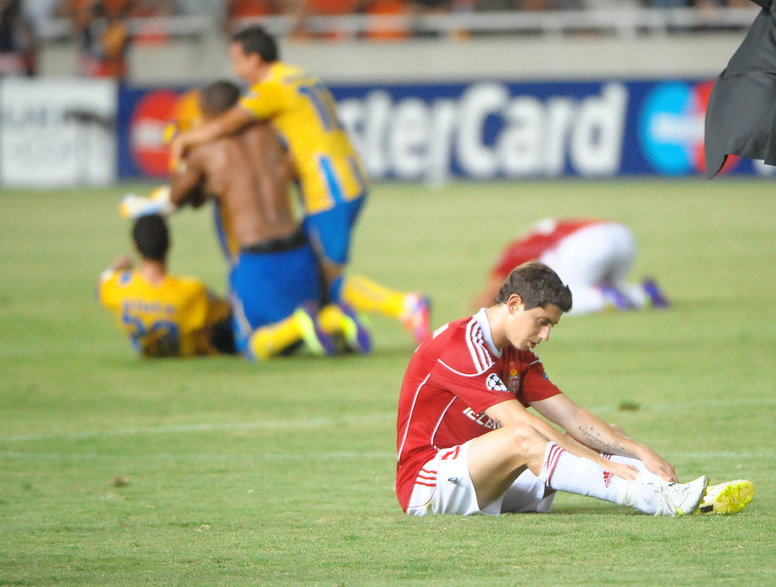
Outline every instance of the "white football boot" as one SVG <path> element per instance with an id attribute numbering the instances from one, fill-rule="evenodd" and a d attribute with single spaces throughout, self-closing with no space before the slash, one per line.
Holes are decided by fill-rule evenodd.
<path id="1" fill-rule="evenodd" d="M 702 476 L 686 484 L 670 483 L 660 486 L 658 490 L 656 516 L 666 515 L 669 516 L 681 516 L 691 514 L 697 510 L 705 494 L 708 483 L 708 476 Z"/>

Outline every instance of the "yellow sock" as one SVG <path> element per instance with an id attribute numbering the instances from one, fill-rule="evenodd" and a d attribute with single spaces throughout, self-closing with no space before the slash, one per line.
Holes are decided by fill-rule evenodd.
<path id="1" fill-rule="evenodd" d="M 344 308 L 338 304 L 329 304 L 320 310 L 317 316 L 317 322 L 319 329 L 324 331 L 333 341 L 345 344 L 340 350 L 344 352 L 353 352 L 361 354 L 369 354 L 372 349 L 371 337 L 364 323 L 362 318 L 357 317 L 351 313 L 350 308 Z"/>
<path id="2" fill-rule="evenodd" d="M 257 360 L 266 360 L 278 354 L 301 339 L 301 331 L 295 317 L 293 315 L 277 323 L 258 328 L 251 335 L 249 343 L 251 351 Z"/>
<path id="3" fill-rule="evenodd" d="M 320 310 L 317 316 L 317 322 L 320 328 L 329 335 L 341 332 L 344 315 L 341 309 L 336 304 L 328 304 Z"/>
<path id="4" fill-rule="evenodd" d="M 404 302 L 406 293 L 387 288 L 365 277 L 358 275 L 350 275 L 345 277 L 342 289 L 342 299 L 358 311 L 379 313 L 394 318 L 400 318 L 405 311 Z"/>

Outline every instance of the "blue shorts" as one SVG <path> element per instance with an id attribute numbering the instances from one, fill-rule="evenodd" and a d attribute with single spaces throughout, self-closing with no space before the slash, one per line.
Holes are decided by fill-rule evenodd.
<path id="1" fill-rule="evenodd" d="M 351 240 L 351 234 L 365 200 L 366 195 L 353 200 L 340 203 L 328 210 L 307 216 L 303 222 L 303 228 L 307 234 L 317 253 L 324 259 L 339 265 L 347 265 Z"/>
<path id="2" fill-rule="evenodd" d="M 259 327 L 280 321 L 291 315 L 297 307 L 306 302 L 318 302 L 321 297 L 321 279 L 317 259 L 309 243 L 291 249 L 279 252 L 269 252 L 253 253 L 242 250 L 230 273 L 230 292 L 232 299 L 234 328 L 237 350 L 241 352 L 245 350 L 251 332 Z"/>

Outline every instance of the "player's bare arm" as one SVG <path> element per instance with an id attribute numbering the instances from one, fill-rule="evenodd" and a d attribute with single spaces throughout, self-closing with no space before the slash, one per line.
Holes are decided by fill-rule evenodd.
<path id="1" fill-rule="evenodd" d="M 598 417 L 574 402 L 565 393 L 541 402 L 536 402 L 535 408 L 546 417 L 562 426 L 570 435 L 578 441 L 596 451 L 637 458 L 637 447 L 634 441 L 619 433 Z"/>
<path id="2" fill-rule="evenodd" d="M 191 204 L 195 207 L 203 203 L 203 196 L 202 187 L 205 180 L 204 171 L 194 158 L 189 157 L 185 161 L 186 164 L 178 166 L 177 170 L 172 173 L 170 179 L 170 201 L 177 208 L 187 204 Z"/>
<path id="3" fill-rule="evenodd" d="M 110 278 L 115 272 L 134 269 L 134 263 L 133 259 L 125 255 L 119 255 L 104 269 L 99 278 L 100 282 L 104 281 Z"/>
<path id="4" fill-rule="evenodd" d="M 134 267 L 134 263 L 133 259 L 125 255 L 119 255 L 112 261 L 108 268 L 109 270 L 114 271 L 120 271 L 129 270 Z"/>
<path id="5" fill-rule="evenodd" d="M 178 135 L 171 143 L 171 160 L 176 161 L 182 159 L 187 149 L 192 146 L 210 141 L 233 134 L 255 120 L 252 114 L 239 106 L 234 106 L 222 114 L 206 121 L 202 124 Z"/>
<path id="6" fill-rule="evenodd" d="M 568 437 L 560 432 L 544 420 L 532 414 L 517 400 L 508 400 L 490 407 L 486 410 L 486 414 L 504 426 L 512 426 L 527 425 L 532 427 L 549 441 L 553 441 L 574 455 L 594 461 L 607 470 L 624 479 L 634 479 L 639 472 L 629 466 L 604 460 L 599 453 L 581 443 L 570 442 Z"/>
<path id="7" fill-rule="evenodd" d="M 562 427 L 573 439 L 595 451 L 635 458 L 642 460 L 650 471 L 670 481 L 677 481 L 673 466 L 651 449 L 627 436 L 620 428 L 609 424 L 596 415 L 577 404 L 565 394 L 559 394 L 550 398 L 532 404 L 542 415 Z"/>

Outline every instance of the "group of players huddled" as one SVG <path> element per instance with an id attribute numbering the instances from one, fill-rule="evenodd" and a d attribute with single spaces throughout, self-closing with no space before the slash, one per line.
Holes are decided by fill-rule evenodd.
<path id="1" fill-rule="evenodd" d="M 179 356 L 234 352 L 258 361 L 302 349 L 318 355 L 371 352 L 372 338 L 360 314 L 374 311 L 400 321 L 418 344 L 429 336 L 430 300 L 423 294 L 399 292 L 345 271 L 349 256 L 351 236 L 367 196 L 370 181 L 345 129 L 340 125 L 333 96 L 321 82 L 301 68 L 280 61 L 275 39 L 260 27 L 249 27 L 234 36 L 229 50 L 235 72 L 250 86 L 245 96 L 231 81 L 217 81 L 183 98 L 171 137 L 170 185 L 147 197 L 129 195 L 121 201 L 122 214 L 134 220 L 133 238 L 141 260 L 137 269 L 125 256 L 118 259 L 101 275 L 99 300 L 116 314 L 119 324 L 142 356 Z M 170 236 L 163 217 L 184 206 L 198 207 L 210 199 L 213 205 L 217 237 L 229 265 L 228 303 L 214 296 L 200 280 L 172 276 L 165 269 Z M 290 192 L 294 184 L 302 205 L 295 207 Z M 233 343 L 223 334 L 231 331 Z"/>

